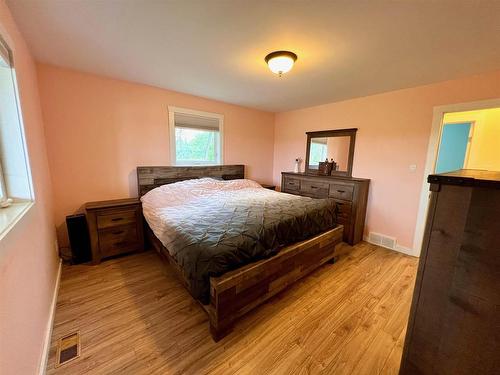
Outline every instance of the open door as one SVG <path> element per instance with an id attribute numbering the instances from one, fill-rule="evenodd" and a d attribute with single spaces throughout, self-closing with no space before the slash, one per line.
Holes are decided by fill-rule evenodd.
<path id="1" fill-rule="evenodd" d="M 472 126 L 472 122 L 466 122 L 462 123 L 457 123 L 443 124 L 442 134 L 439 146 L 438 156 L 436 164 L 435 173 L 443 173 L 463 169 L 466 164 L 470 134 Z"/>

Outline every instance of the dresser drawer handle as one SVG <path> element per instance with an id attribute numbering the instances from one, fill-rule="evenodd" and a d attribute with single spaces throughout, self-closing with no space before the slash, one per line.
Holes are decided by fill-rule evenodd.
<path id="1" fill-rule="evenodd" d="M 293 182 L 288 182 L 288 185 L 294 185 L 297 183 Z"/>
<path id="2" fill-rule="evenodd" d="M 114 243 L 115 246 L 119 246 L 127 244 L 127 242 L 125 241 L 119 241 Z"/>
<path id="3" fill-rule="evenodd" d="M 341 193 L 345 193 L 345 190 L 337 190 L 337 192 Z"/>
<path id="4" fill-rule="evenodd" d="M 336 202 L 337 205 L 340 206 L 344 205 L 344 203 Z"/>
<path id="5" fill-rule="evenodd" d="M 124 230 L 118 230 L 120 231 L 116 231 L 110 232 L 115 235 L 116 235 L 124 233 Z"/>
<path id="6" fill-rule="evenodd" d="M 110 220 L 114 222 L 120 221 L 125 219 L 121 217 L 118 218 L 114 218 Z"/>
<path id="7" fill-rule="evenodd" d="M 318 187 L 316 186 L 311 186 L 312 189 L 318 189 Z"/>

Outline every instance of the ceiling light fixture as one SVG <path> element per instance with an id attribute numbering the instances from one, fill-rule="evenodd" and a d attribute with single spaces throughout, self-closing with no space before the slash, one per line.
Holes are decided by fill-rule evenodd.
<path id="1" fill-rule="evenodd" d="M 269 68 L 273 73 L 277 74 L 281 77 L 285 73 L 289 72 L 292 68 L 294 64 L 297 59 L 297 55 L 295 53 L 288 51 L 276 51 L 268 54 L 265 58 L 266 63 L 268 64 Z"/>

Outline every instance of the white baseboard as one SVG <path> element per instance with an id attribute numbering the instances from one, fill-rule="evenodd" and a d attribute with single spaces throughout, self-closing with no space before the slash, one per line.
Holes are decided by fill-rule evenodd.
<path id="1" fill-rule="evenodd" d="M 396 245 L 396 246 L 394 250 L 411 256 L 418 257 L 420 256 L 416 253 L 414 249 L 405 247 L 400 245 Z"/>
<path id="2" fill-rule="evenodd" d="M 396 251 L 412 256 L 417 257 L 419 256 L 415 251 L 414 249 L 405 247 L 400 245 L 396 245 L 394 248 L 390 247 L 387 247 L 377 243 L 375 243 L 369 240 L 369 236 L 363 236 L 363 240 L 372 244 Z"/>
<path id="3" fill-rule="evenodd" d="M 46 373 L 46 369 L 47 365 L 51 342 L 52 332 L 54 319 L 59 289 L 62 270 L 62 260 L 59 260 L 59 264 L 53 296 L 50 309 L 49 316 L 46 329 L 46 335 L 39 368 L 38 374 L 43 375 Z"/>

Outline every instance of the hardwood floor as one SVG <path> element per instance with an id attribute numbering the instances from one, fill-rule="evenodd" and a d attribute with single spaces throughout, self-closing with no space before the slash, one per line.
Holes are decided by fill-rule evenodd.
<path id="1" fill-rule="evenodd" d="M 48 374 L 348 374 L 397 374 L 398 370 L 418 259 L 362 242 L 353 247 L 346 245 L 341 249 L 345 254 L 333 265 L 327 264 L 253 311 L 237 322 L 234 332 L 216 344 L 209 335 L 206 314 L 173 276 L 154 252 L 148 252 L 106 261 L 96 266 L 65 266 L 63 270 L 47 371 Z M 54 369 L 57 339 L 78 329 L 81 336 L 81 357 Z"/>

